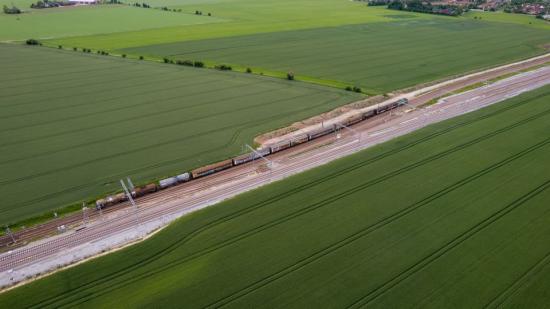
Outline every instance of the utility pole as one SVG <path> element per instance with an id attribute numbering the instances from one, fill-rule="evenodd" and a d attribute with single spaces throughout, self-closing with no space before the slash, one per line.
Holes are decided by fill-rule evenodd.
<path id="1" fill-rule="evenodd" d="M 10 237 L 11 238 L 13 243 L 15 244 L 16 242 L 15 238 L 13 234 L 7 225 L 5 226 L 6 232 Z"/>
<path id="2" fill-rule="evenodd" d="M 266 158 L 261 154 L 258 152 L 253 148 L 247 144 L 245 144 L 246 147 L 261 158 L 262 159 L 267 162 L 269 168 L 272 169 L 273 166 L 272 161 L 271 161 Z"/>
<path id="3" fill-rule="evenodd" d="M 261 159 L 267 162 L 267 166 L 269 170 L 269 178 L 271 182 L 271 180 L 273 176 L 273 170 L 274 166 L 273 162 L 269 160 L 262 155 L 249 145 L 247 144 L 244 146 L 251 150 L 254 154 L 258 155 Z"/>
<path id="4" fill-rule="evenodd" d="M 126 177 L 129 187 L 129 190 L 132 191 L 134 190 L 134 186 L 130 178 L 128 177 Z"/>
<path id="5" fill-rule="evenodd" d="M 84 201 L 83 204 L 81 205 L 83 205 L 82 209 L 83 213 L 83 226 L 86 226 L 88 219 L 87 209 L 86 204 Z"/>
<path id="6" fill-rule="evenodd" d="M 357 137 L 358 143 L 358 147 L 360 147 L 361 143 L 362 134 L 356 130 L 352 128 L 342 124 L 337 124 L 337 127 L 343 128 L 350 131 L 353 134 Z"/>
<path id="7" fill-rule="evenodd" d="M 136 219 L 136 225 L 139 226 L 140 224 L 138 210 L 137 206 L 129 191 L 128 190 L 126 185 L 122 179 L 120 179 L 120 182 L 123 189 L 127 197 L 132 205 L 133 206 Z"/>

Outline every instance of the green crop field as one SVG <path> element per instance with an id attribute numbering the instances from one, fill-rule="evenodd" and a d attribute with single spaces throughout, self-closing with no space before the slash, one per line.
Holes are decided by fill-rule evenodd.
<path id="1" fill-rule="evenodd" d="M 2 72 L 0 79 L 0 171 L 0 223 L 7 223 L 118 189 L 117 180 L 128 174 L 138 182 L 187 170 L 240 153 L 245 143 L 251 143 L 256 135 L 320 113 L 361 98 L 361 96 L 340 90 L 320 87 L 303 83 L 237 73 L 194 68 L 47 48 L 0 44 L 0 65 Z"/>
<path id="2" fill-rule="evenodd" d="M 360 86 L 370 93 L 381 93 L 410 86 L 448 76 L 527 57 L 543 51 L 542 45 L 550 42 L 550 31 L 508 23 L 487 22 L 462 19 L 417 19 L 411 14 L 409 18 L 396 18 L 396 22 L 376 23 L 242 36 L 156 45 L 123 50 L 128 53 L 167 56 L 177 59 L 200 59 L 208 62 L 233 64 L 253 68 L 254 72 L 263 70 L 284 72 L 291 71 L 298 75 L 330 81 L 335 80 Z"/>
<path id="3" fill-rule="evenodd" d="M 31 10 L 25 14 L 13 15 L 0 14 L 0 41 L 19 41 L 31 38 L 40 39 L 48 39 L 97 34 L 117 33 L 131 31 L 140 31 L 144 29 L 155 29 L 167 27 L 203 24 L 221 22 L 222 20 L 218 18 L 175 12 L 165 12 L 160 10 L 136 8 L 128 6 L 102 5 L 101 6 L 56 8 Z"/>
<path id="4" fill-rule="evenodd" d="M 439 308 L 453 307 L 464 308 L 520 306 L 531 308 L 545 307 L 550 301 L 547 291 L 550 275 L 550 155 L 550 85 L 485 109 L 434 125 L 338 161 L 262 188 L 187 216 L 145 242 L 66 270 L 0 295 L 0 308 L 27 307 L 53 308 L 58 307 L 182 307 L 189 308 L 229 306 L 235 308 L 279 307 L 283 308 L 360 307 L 402 308 L 406 307 Z"/>
<path id="5" fill-rule="evenodd" d="M 262 1 L 250 0 L 224 0 L 206 1 L 200 4 L 196 1 L 176 0 L 165 1 L 160 0 L 151 2 L 153 6 L 169 5 L 185 12 L 192 13 L 199 9 L 204 14 L 211 13 L 213 18 L 221 18 L 225 22 L 213 24 L 167 27 L 162 28 L 101 35 L 81 36 L 52 40 L 51 44 L 60 44 L 70 46 L 91 47 L 112 50 L 131 47 L 163 43 L 224 37 L 247 34 L 266 33 L 303 29 L 393 20 L 383 15 L 412 15 L 379 8 L 369 8 L 363 3 L 353 1 L 341 0 L 266 0 Z M 416 15 L 420 18 L 427 18 L 426 15 Z"/>

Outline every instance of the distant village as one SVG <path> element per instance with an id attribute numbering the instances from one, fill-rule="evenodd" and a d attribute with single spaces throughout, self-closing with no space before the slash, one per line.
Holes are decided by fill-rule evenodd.
<path id="1" fill-rule="evenodd" d="M 508 13 L 515 13 L 532 15 L 542 19 L 550 20 L 550 0 L 438 0 L 434 1 L 420 0 L 366 0 L 369 6 L 388 6 L 389 9 L 411 11 L 416 12 L 436 14 L 456 16 L 461 14 L 466 11 L 472 10 L 495 11 L 501 10 Z"/>

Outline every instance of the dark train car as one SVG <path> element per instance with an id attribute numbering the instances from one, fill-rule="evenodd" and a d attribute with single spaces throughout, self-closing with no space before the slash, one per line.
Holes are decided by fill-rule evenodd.
<path id="1" fill-rule="evenodd" d="M 335 131 L 335 127 L 334 125 L 330 125 L 332 126 L 320 129 L 319 129 L 308 134 L 309 140 L 310 140 L 324 136 L 334 132 Z"/>
<path id="2" fill-rule="evenodd" d="M 380 114 L 386 112 L 395 108 L 398 107 L 398 103 L 396 102 L 394 102 L 392 103 L 378 107 L 377 112 L 377 114 Z"/>
<path id="3" fill-rule="evenodd" d="M 304 143 L 310 140 L 308 134 L 301 134 L 291 139 L 290 144 L 291 147 Z"/>
<path id="4" fill-rule="evenodd" d="M 236 157 L 232 159 L 233 161 L 233 165 L 235 166 L 249 162 L 271 154 L 271 151 L 269 147 L 262 149 L 255 150 L 257 151 L 241 155 Z"/>
<path id="5" fill-rule="evenodd" d="M 364 120 L 365 119 L 362 114 L 358 114 L 360 115 L 355 115 L 348 118 L 344 121 L 344 125 L 347 126 L 351 126 L 360 122 Z"/>
<path id="6" fill-rule="evenodd" d="M 232 159 L 235 166 L 249 162 L 253 160 L 254 160 L 254 153 L 249 153 L 241 155 L 240 155 Z"/>
<path id="7" fill-rule="evenodd" d="M 108 196 L 106 198 L 102 199 L 96 201 L 96 209 L 100 209 L 114 205 L 128 200 L 128 199 L 125 193 L 119 193 L 114 195 Z"/>
<path id="8" fill-rule="evenodd" d="M 193 178 L 197 178 L 205 176 L 224 170 L 233 166 L 233 161 L 232 159 L 228 159 L 217 163 L 211 164 L 207 166 L 199 168 L 196 169 L 191 172 L 191 174 Z"/>
<path id="9" fill-rule="evenodd" d="M 404 98 L 402 99 L 401 99 L 383 106 L 379 107 L 378 106 L 377 114 L 383 113 L 387 111 L 391 110 L 406 104 L 408 103 L 408 99 Z"/>
<path id="10" fill-rule="evenodd" d="M 289 141 L 283 141 L 281 142 L 280 142 L 270 146 L 269 148 L 271 151 L 271 153 L 275 153 L 277 152 L 291 147 L 291 142 Z"/>
<path id="11" fill-rule="evenodd" d="M 151 183 L 144 186 L 140 186 L 133 189 L 131 193 L 134 198 L 146 195 L 157 191 L 158 190 L 158 186 L 154 183 Z"/>
<path id="12" fill-rule="evenodd" d="M 368 119 L 376 115 L 377 115 L 377 110 L 375 109 L 368 111 L 364 113 L 362 114 L 364 115 L 362 115 L 364 119 Z"/>

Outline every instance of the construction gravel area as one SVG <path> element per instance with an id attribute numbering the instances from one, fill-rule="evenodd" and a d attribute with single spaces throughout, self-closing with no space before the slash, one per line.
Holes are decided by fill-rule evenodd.
<path id="1" fill-rule="evenodd" d="M 242 193 L 346 156 L 361 150 L 411 132 L 423 127 L 494 104 L 521 93 L 550 84 L 550 65 L 529 72 L 518 74 L 483 87 L 441 99 L 436 104 L 421 108 L 419 106 L 434 98 L 440 97 L 438 88 L 416 90 L 414 94 L 403 94 L 410 100 L 411 104 L 360 123 L 347 130 L 326 136 L 268 157 L 271 162 L 271 168 L 267 168 L 267 163 L 262 160 L 243 165 L 166 190 L 154 194 L 145 198 L 136 200 L 139 208 L 121 207 L 116 211 L 98 215 L 66 232 L 4 253 L 0 255 L 0 286 L 7 287 L 62 268 L 138 241 L 183 215 L 209 206 Z M 480 75 L 458 85 L 451 82 L 442 86 L 459 89 L 468 84 L 476 83 Z M 483 75 L 485 79 L 489 78 L 493 75 Z M 537 58 L 545 62 L 549 59 Z"/>

